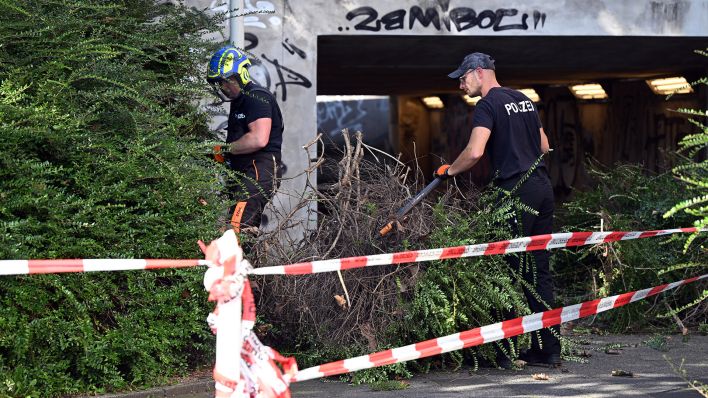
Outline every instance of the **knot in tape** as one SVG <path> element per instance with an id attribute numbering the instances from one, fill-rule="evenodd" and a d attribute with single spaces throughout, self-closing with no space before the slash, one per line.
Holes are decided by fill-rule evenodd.
<path id="1" fill-rule="evenodd" d="M 247 280 L 244 274 L 237 274 L 224 276 L 220 269 L 218 269 L 223 267 L 211 267 L 205 274 L 205 286 L 209 284 L 209 301 L 216 301 L 220 303 L 225 303 L 233 299 L 238 299 L 243 292 L 244 284 Z M 214 272 L 209 271 L 214 270 Z"/>
<path id="2" fill-rule="evenodd" d="M 247 275 L 253 268 L 249 262 L 243 258 L 243 251 L 239 245 L 238 240 L 232 229 L 223 234 L 220 238 L 211 242 L 208 247 L 200 243 L 206 259 L 211 265 L 204 274 L 204 286 L 206 290 L 210 292 L 209 301 L 225 302 L 238 297 L 242 294 L 243 285 Z"/>

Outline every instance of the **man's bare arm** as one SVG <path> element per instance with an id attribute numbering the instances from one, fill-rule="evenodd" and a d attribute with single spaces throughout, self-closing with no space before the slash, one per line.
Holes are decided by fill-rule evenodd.
<path id="1" fill-rule="evenodd" d="M 234 155 L 249 154 L 257 151 L 265 147 L 268 143 L 272 123 L 272 119 L 268 118 L 260 118 L 248 124 L 249 132 L 245 134 L 240 138 L 230 144 L 230 153 Z"/>
<path id="2" fill-rule="evenodd" d="M 469 142 L 465 148 L 453 163 L 448 170 L 448 174 L 451 176 L 459 174 L 468 170 L 474 166 L 477 163 L 484 153 L 485 148 L 491 134 L 490 128 L 482 127 L 475 127 L 472 131 Z"/>

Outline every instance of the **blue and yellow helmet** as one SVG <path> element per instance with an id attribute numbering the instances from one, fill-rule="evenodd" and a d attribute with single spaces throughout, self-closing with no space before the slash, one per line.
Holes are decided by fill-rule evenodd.
<path id="1" fill-rule="evenodd" d="M 231 77 L 236 77 L 236 80 L 242 89 L 251 81 L 248 69 L 251 63 L 247 56 L 232 45 L 228 45 L 215 52 L 209 63 L 207 74 L 207 82 L 216 88 L 220 82 Z"/>

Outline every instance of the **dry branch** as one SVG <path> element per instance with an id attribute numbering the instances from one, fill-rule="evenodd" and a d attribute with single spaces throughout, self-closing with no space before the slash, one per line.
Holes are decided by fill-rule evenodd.
<path id="1" fill-rule="evenodd" d="M 302 203 L 297 208 L 305 208 L 313 197 L 317 200 L 317 226 L 299 243 L 282 240 L 282 230 L 293 224 L 291 219 L 294 213 L 279 216 L 280 226 L 274 231 L 261 235 L 250 256 L 255 266 L 277 265 L 305 261 L 366 255 L 403 250 L 402 240 L 414 245 L 429 234 L 434 223 L 430 200 L 413 209 L 406 220 L 403 230 L 385 239 L 379 238 L 378 231 L 388 218 L 398 210 L 425 183 L 419 170 L 414 171 L 394 157 L 366 159 L 364 150 L 369 149 L 362 141 L 362 134 L 358 131 L 352 140 L 348 131 L 344 130 L 345 145 L 339 162 L 321 157 L 314 162 L 322 168 L 336 168 L 337 183 L 314 186 L 310 174 L 315 170 L 308 170 L 308 185 L 312 192 L 311 196 L 302 198 Z M 278 339 L 287 339 L 287 346 L 305 335 L 314 335 L 323 342 L 345 344 L 358 343 L 371 348 L 390 323 L 401 319 L 400 300 L 411 294 L 420 269 L 418 265 L 401 265 L 350 270 L 343 273 L 346 290 L 335 273 L 329 273 L 294 277 L 288 276 L 263 277 L 256 280 L 259 313 L 269 322 L 277 325 L 279 330 Z M 316 140 L 303 148 L 309 153 Z M 341 297 L 347 297 L 346 305 L 342 305 Z"/>

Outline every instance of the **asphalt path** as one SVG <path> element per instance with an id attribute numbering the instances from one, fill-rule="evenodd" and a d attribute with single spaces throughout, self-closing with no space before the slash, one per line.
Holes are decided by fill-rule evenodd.
<path id="1" fill-rule="evenodd" d="M 369 385 L 351 385 L 336 378 L 312 380 L 290 385 L 293 398 L 315 397 L 380 398 L 409 398 L 438 397 L 442 398 L 483 397 L 565 397 L 602 398 L 625 397 L 679 398 L 702 397 L 699 393 L 689 387 L 688 382 L 681 377 L 681 371 L 673 369 L 681 365 L 687 379 L 708 384 L 708 336 L 694 335 L 685 336 L 678 335 L 666 336 L 643 334 L 639 335 L 573 335 L 573 340 L 581 343 L 577 347 L 581 353 L 590 355 L 581 362 L 564 361 L 563 366 L 556 369 L 527 366 L 519 370 L 508 370 L 481 368 L 476 371 L 466 366 L 454 371 L 436 371 L 419 375 L 404 381 L 405 389 L 386 391 L 374 391 Z M 100 398 L 201 398 L 213 396 L 213 382 L 206 376 L 147 391 L 105 395 Z"/>

